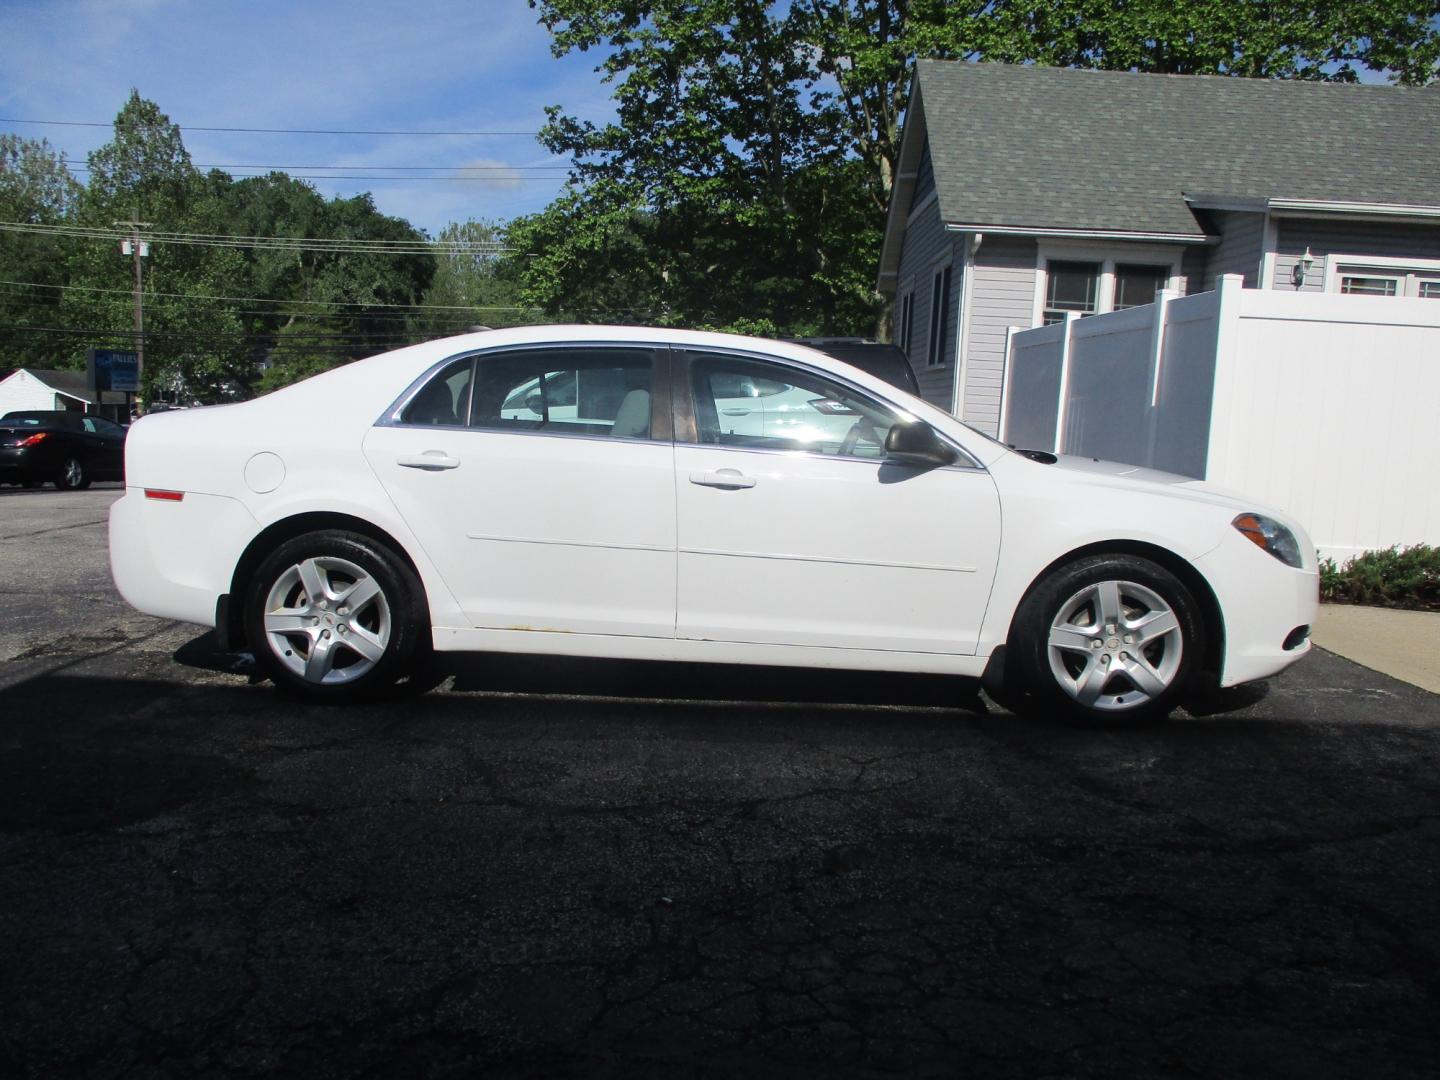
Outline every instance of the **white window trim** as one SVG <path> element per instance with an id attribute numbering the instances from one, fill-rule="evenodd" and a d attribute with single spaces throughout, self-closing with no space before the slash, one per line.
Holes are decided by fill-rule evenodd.
<path id="1" fill-rule="evenodd" d="M 1182 253 L 1169 246 L 1132 244 L 1107 245 L 1078 241 L 1073 242 L 1049 240 L 1038 244 L 1031 325 L 1037 327 L 1043 324 L 1044 305 L 1048 281 L 1047 264 L 1050 260 L 1095 262 L 1101 265 L 1101 273 L 1097 294 L 1097 314 L 1113 312 L 1115 268 L 1117 264 L 1137 264 L 1169 267 L 1165 289 L 1176 292 L 1180 291 Z"/>
<path id="2" fill-rule="evenodd" d="M 1323 290 L 1327 293 L 1340 293 L 1343 276 L 1368 276 L 1397 278 L 1400 283 L 1398 298 L 1413 298 L 1419 295 L 1415 279 L 1419 276 L 1429 278 L 1440 273 L 1440 259 L 1399 258 L 1332 253 L 1325 256 Z"/>

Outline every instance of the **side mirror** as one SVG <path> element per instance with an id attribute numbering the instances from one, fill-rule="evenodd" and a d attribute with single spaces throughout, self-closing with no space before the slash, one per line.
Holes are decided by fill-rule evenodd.
<path id="1" fill-rule="evenodd" d="M 917 421 L 910 423 L 897 423 L 890 428 L 885 441 L 887 459 L 896 462 L 924 467 L 938 467 L 953 464 L 958 458 L 957 452 L 940 438 L 933 428 L 922 422 Z"/>

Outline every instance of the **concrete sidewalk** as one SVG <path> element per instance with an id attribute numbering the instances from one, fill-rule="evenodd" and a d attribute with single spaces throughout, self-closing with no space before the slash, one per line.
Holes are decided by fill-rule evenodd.
<path id="1" fill-rule="evenodd" d="M 1440 612 L 1425 612 L 1336 604 L 1322 604 L 1312 635 L 1313 644 L 1370 668 L 1434 693 L 1440 693 Z"/>

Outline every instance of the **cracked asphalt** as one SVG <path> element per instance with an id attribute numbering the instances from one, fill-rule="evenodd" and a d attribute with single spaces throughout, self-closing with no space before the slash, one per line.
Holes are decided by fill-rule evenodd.
<path id="1" fill-rule="evenodd" d="M 118 488 L 75 494 L 0 489 L 0 1074 L 11 1076 L 794 1076 L 1434 1076 L 1437 1054 L 1440 699 L 1320 651 L 1283 677 L 1143 731 L 1087 733 L 1005 713 L 962 680 L 509 658 L 452 665 L 436 690 L 385 705 L 339 710 L 301 706 L 228 669 L 197 629 L 134 614 L 114 594 L 105 561 L 104 513 Z"/>

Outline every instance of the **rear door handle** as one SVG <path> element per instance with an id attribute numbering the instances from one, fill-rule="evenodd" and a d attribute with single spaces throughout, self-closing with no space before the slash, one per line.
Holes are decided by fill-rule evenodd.
<path id="1" fill-rule="evenodd" d="M 690 477 L 690 482 L 698 485 L 726 489 L 744 489 L 753 488 L 757 482 L 755 478 L 746 476 L 738 470 L 731 468 L 723 468 L 718 470 L 706 472 L 691 472 Z"/>
<path id="2" fill-rule="evenodd" d="M 451 456 L 440 450 L 429 450 L 419 454 L 403 455 L 397 458 L 397 464 L 403 467 L 419 469 L 427 471 L 440 471 L 457 468 L 461 463 L 459 459 Z"/>

